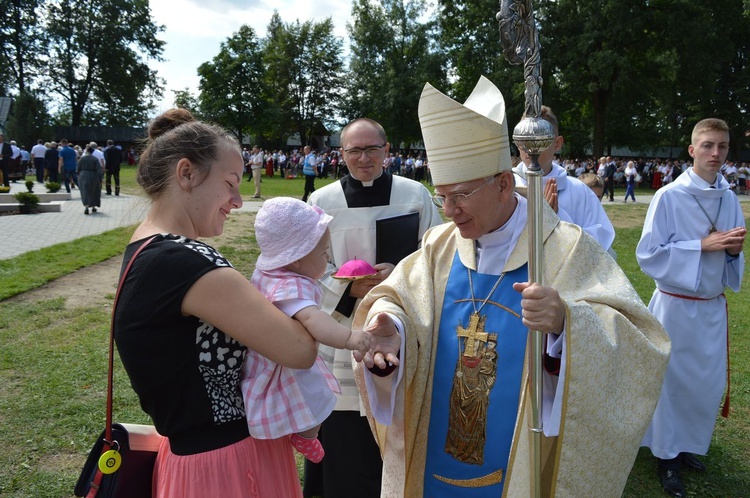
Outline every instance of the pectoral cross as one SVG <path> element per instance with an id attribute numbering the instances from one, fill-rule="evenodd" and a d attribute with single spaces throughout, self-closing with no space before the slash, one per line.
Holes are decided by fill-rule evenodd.
<path id="1" fill-rule="evenodd" d="M 477 313 L 473 313 L 470 317 L 470 321 L 467 328 L 461 327 L 460 324 L 457 328 L 457 334 L 459 338 L 463 337 L 466 338 L 463 356 L 477 358 L 477 349 L 482 343 L 486 343 L 489 335 L 484 329 L 484 324 L 487 317 L 483 315 L 481 316 Z"/>

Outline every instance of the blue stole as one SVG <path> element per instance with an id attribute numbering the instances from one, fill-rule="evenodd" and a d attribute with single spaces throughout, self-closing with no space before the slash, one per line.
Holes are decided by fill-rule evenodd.
<path id="1" fill-rule="evenodd" d="M 472 272 L 475 305 L 472 304 L 467 270 L 456 253 L 446 285 L 446 290 L 437 342 L 424 481 L 424 496 L 499 497 L 503 491 L 518 407 L 527 336 L 527 328 L 521 323 L 521 294 L 512 289 L 512 283 L 528 281 L 527 265 L 507 274 L 478 314 L 487 316 L 484 331 L 491 335 L 488 343 L 473 342 L 478 347 L 479 357 L 488 359 L 475 368 L 491 372 L 492 359 L 496 358 L 496 375 L 494 384 L 490 386 L 489 402 L 479 394 L 477 404 L 472 401 L 471 407 L 479 410 L 468 410 L 470 419 L 478 413 L 486 412 L 486 420 L 478 420 L 476 424 L 465 424 L 472 439 L 486 429 L 485 445 L 479 448 L 479 457 L 474 456 L 475 463 L 467 463 L 468 458 L 459 451 L 459 461 L 447 448 L 451 397 L 457 373 L 457 362 L 465 350 L 472 347 L 468 338 L 458 337 L 457 326 L 467 330 L 475 306 L 478 310 L 500 277 Z M 466 441 L 466 432 L 458 437 L 459 431 L 451 430 L 451 441 Z M 479 360 L 462 357 L 461 370 L 468 365 L 478 365 Z M 453 398 L 461 397 L 457 390 Z"/>

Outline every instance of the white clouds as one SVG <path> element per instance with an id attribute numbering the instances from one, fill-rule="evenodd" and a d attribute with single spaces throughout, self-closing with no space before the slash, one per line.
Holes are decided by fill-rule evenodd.
<path id="1" fill-rule="evenodd" d="M 335 26 L 335 34 L 347 40 L 346 25 L 351 13 L 352 0 L 276 0 L 151 0 L 150 5 L 155 24 L 166 26 L 158 37 L 166 42 L 163 55 L 165 62 L 151 62 L 151 67 L 158 72 L 158 76 L 166 80 L 165 93 L 158 112 L 172 106 L 174 96 L 173 91 L 187 88 L 196 94 L 199 80 L 197 73 L 198 66 L 209 61 L 218 53 L 221 43 L 238 31 L 241 26 L 247 24 L 254 29 L 258 37 L 264 37 L 275 8 L 284 23 L 311 20 L 320 21 L 331 16 Z"/>

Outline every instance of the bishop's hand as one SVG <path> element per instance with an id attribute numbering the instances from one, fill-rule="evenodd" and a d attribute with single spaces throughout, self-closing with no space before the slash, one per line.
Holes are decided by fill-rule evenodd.
<path id="1" fill-rule="evenodd" d="M 530 329 L 540 332 L 558 334 L 562 332 L 565 318 L 565 305 L 556 289 L 536 283 L 522 282 L 513 283 L 513 289 L 521 293 L 522 320 L 524 325 Z"/>
<path id="2" fill-rule="evenodd" d="M 384 370 L 392 365 L 399 365 L 399 360 L 398 356 L 401 344 L 401 337 L 392 318 L 387 313 L 379 313 L 370 323 L 365 330 L 371 334 L 371 340 L 370 348 L 364 356 L 358 352 L 354 351 L 354 357 L 356 361 L 364 361 L 366 367 L 371 368 L 376 367 Z"/>

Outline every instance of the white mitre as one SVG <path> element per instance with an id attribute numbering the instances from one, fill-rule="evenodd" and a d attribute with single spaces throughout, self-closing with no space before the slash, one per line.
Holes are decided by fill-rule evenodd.
<path id="1" fill-rule="evenodd" d="M 420 97 L 418 112 L 432 179 L 434 186 L 454 184 L 492 176 L 502 171 L 511 170 L 510 148 L 509 144 L 504 99 L 501 93 L 490 80 L 482 76 L 469 97 L 463 105 L 440 92 L 427 82 Z"/>

